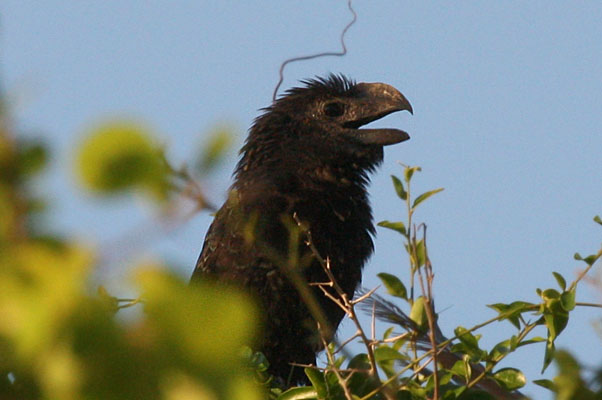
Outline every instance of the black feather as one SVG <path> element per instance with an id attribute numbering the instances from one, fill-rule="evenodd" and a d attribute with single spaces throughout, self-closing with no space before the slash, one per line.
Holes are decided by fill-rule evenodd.
<path id="1" fill-rule="evenodd" d="M 381 145 L 367 144 L 353 137 L 358 126 L 394 111 L 408 109 L 409 103 L 391 86 L 380 84 L 358 84 L 342 75 L 303 81 L 303 86 L 289 90 L 269 107 L 255 121 L 244 144 L 228 199 L 218 212 L 207 234 L 191 280 L 210 279 L 237 284 L 252 292 L 261 304 L 264 330 L 261 348 L 270 363 L 270 372 L 290 383 L 307 382 L 302 368 L 292 368 L 290 363 L 315 364 L 315 355 L 322 347 L 316 333 L 315 323 L 308 309 L 283 271 L 279 260 L 288 258 L 290 225 L 293 213 L 311 229 L 314 244 L 322 257 L 329 257 L 334 275 L 345 292 L 351 297 L 361 281 L 361 271 L 373 248 L 374 227 L 366 188 L 369 173 L 382 161 L 383 149 Z M 302 242 L 296 248 L 304 262 L 297 266 L 299 273 L 308 283 L 327 280 L 321 265 Z M 336 329 L 344 315 L 343 311 L 330 300 L 315 286 L 312 291 L 332 328 Z M 371 98 L 381 86 L 395 93 L 394 108 L 386 97 Z M 325 114 L 325 105 L 335 101 L 344 113 L 335 117 Z"/>

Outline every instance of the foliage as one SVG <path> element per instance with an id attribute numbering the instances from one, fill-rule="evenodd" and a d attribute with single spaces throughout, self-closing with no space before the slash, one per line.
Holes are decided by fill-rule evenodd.
<path id="1" fill-rule="evenodd" d="M 194 289 L 157 262 L 137 266 L 132 275 L 132 283 L 140 295 L 140 299 L 119 299 L 110 295 L 103 287 L 94 288 L 92 276 L 100 262 L 94 249 L 73 238 L 65 238 L 41 228 L 41 200 L 35 197 L 36 183 L 48 160 L 48 148 L 43 143 L 24 139 L 13 131 L 7 115 L 2 115 L 0 129 L 0 377 L 0 399 L 263 399 L 262 388 L 255 382 L 253 369 L 248 366 L 251 356 L 243 351 L 244 346 L 252 346 L 257 336 L 255 304 L 243 293 L 233 288 L 204 284 Z M 161 149 L 144 126 L 128 121 L 117 121 L 104 124 L 91 131 L 78 151 L 77 168 L 83 184 L 95 194 L 107 196 L 130 192 L 140 192 L 164 207 L 173 197 L 201 193 L 188 190 L 192 184 L 185 169 L 177 170 L 169 166 Z M 115 318 L 117 310 L 138 304 L 139 310 L 126 318 Z M 204 166 L 209 169 L 224 151 L 216 149 Z M 203 198 L 193 196 L 201 209 L 207 205 Z"/>
<path id="2" fill-rule="evenodd" d="M 519 391 L 527 382 L 527 377 L 516 367 L 497 368 L 501 361 L 522 347 L 542 342 L 546 344 L 542 365 L 544 371 L 554 359 L 561 373 L 553 380 L 535 380 L 534 383 L 547 388 L 555 393 L 557 399 L 593 399 L 602 396 L 601 370 L 589 384 L 583 377 L 583 367 L 566 351 L 555 351 L 555 341 L 568 324 L 570 314 L 578 306 L 602 307 L 602 305 L 578 303 L 576 297 L 578 285 L 602 255 L 602 249 L 586 257 L 575 253 L 575 259 L 583 261 L 586 265 L 579 277 L 569 284 L 561 274 L 552 272 L 559 288 L 537 289 L 538 302 L 515 301 L 508 304 L 500 303 L 487 305 L 498 314 L 489 320 L 468 329 L 458 325 L 452 338 L 445 337 L 437 324 L 437 314 L 434 307 L 432 287 L 434 276 L 428 253 L 426 225 L 414 223 L 413 219 L 417 206 L 444 189 L 429 190 L 413 199 L 411 193 L 411 180 L 421 168 L 404 166 L 403 177 L 391 176 L 397 197 L 406 205 L 407 217 L 406 221 L 382 221 L 378 225 L 400 234 L 409 259 L 410 281 L 408 286 L 397 276 L 387 273 L 378 274 L 391 300 L 385 299 L 372 291 L 366 292 L 356 300 L 349 301 L 340 293 L 341 299 L 337 302 L 357 325 L 359 331 L 353 338 L 361 338 L 367 352 L 350 358 L 334 356 L 343 352 L 349 341 L 327 347 L 328 365 L 323 369 L 307 368 L 306 372 L 312 383 L 312 388 L 293 388 L 280 395 L 279 399 L 369 399 L 518 399 L 526 397 Z M 392 337 L 393 327 L 384 332 L 381 340 L 366 337 L 354 311 L 358 306 L 378 318 L 402 328 L 405 333 Z M 497 321 L 507 321 L 518 330 L 515 334 L 488 349 L 479 344 L 482 334 L 475 333 L 482 328 Z M 545 328 L 545 337 L 535 336 L 534 331 L 539 327 Z M 393 301 L 400 301 L 409 310 L 408 314 Z M 600 217 L 596 216 L 593 220 L 601 225 Z M 332 276 L 330 285 L 337 286 Z"/>
<path id="3" fill-rule="evenodd" d="M 192 289 L 160 262 L 150 262 L 134 267 L 131 281 L 140 298 L 119 299 L 94 283 L 93 275 L 101 263 L 94 249 L 75 238 L 61 236 L 43 227 L 41 215 L 46 211 L 46 200 L 34 189 L 50 157 L 48 147 L 40 141 L 28 139 L 14 131 L 4 105 L 0 117 L 0 399 L 136 399 L 368 399 L 471 399 L 522 398 L 518 391 L 528 379 L 517 367 L 498 368 L 501 360 L 524 347 L 544 341 L 543 369 L 555 361 L 560 373 L 552 380 L 533 381 L 555 392 L 557 399 L 599 399 L 602 391 L 602 370 L 589 379 L 584 368 L 567 351 L 555 350 L 555 342 L 580 304 L 576 299 L 580 281 L 602 256 L 602 250 L 588 256 L 574 255 L 585 264 L 583 273 L 573 283 L 554 271 L 558 288 L 537 289 L 538 299 L 488 305 L 497 315 L 473 328 L 457 327 L 449 339 L 438 328 L 432 293 L 433 267 L 429 258 L 426 226 L 413 221 L 417 208 L 443 189 L 434 189 L 413 198 L 410 184 L 420 167 L 404 167 L 402 178 L 392 177 L 395 192 L 408 210 L 405 221 L 383 221 L 378 225 L 398 232 L 408 254 L 410 274 L 409 283 L 390 273 L 378 274 L 389 297 L 368 290 L 352 300 L 341 295 L 333 299 L 356 324 L 357 334 L 343 343 L 330 343 L 326 348 L 328 363 L 324 368 L 309 367 L 305 370 L 312 386 L 285 388 L 266 374 L 268 362 L 262 354 L 251 350 L 259 334 L 254 302 L 233 288 L 206 283 Z M 149 198 L 170 215 L 183 196 L 195 202 L 194 211 L 212 208 L 188 168 L 173 168 L 158 142 L 144 125 L 124 120 L 105 123 L 91 129 L 78 151 L 76 169 L 84 187 L 102 198 L 131 192 Z M 211 136 L 194 167 L 204 174 L 214 169 L 231 142 L 228 131 L 220 128 Z M 490 348 L 483 348 L 478 330 L 496 321 L 507 321 L 517 329 L 515 334 Z M 368 336 L 357 315 L 363 309 L 394 325 L 377 340 Z M 364 343 L 366 352 L 350 356 L 342 349 L 355 338 Z M 307 245 L 312 246 L 309 231 L 303 231 Z M 121 318 L 122 308 L 135 310 Z M 322 259 L 325 270 L 329 271 L 329 259 Z M 404 332 L 393 336 L 394 328 Z M 331 286 L 338 286 L 331 275 Z"/>

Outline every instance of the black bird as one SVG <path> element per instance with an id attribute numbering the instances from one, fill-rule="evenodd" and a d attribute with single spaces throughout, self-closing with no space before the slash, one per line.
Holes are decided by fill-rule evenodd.
<path id="1" fill-rule="evenodd" d="M 303 242 L 290 246 L 291 229 L 299 220 L 311 233 L 312 241 L 322 259 L 329 258 L 332 271 L 338 283 L 350 299 L 360 282 L 362 268 L 373 251 L 372 237 L 375 232 L 366 187 L 369 182 L 368 174 L 383 161 L 383 147 L 410 139 L 408 134 L 398 129 L 357 129 L 396 111 L 406 110 L 412 112 L 411 105 L 397 89 L 382 83 L 356 83 L 343 75 L 331 75 L 301 82 L 304 86 L 290 89 L 255 120 L 241 153 L 228 199 L 218 212 L 208 232 L 191 280 L 211 279 L 240 285 L 255 295 L 260 303 L 264 328 L 261 349 L 270 363 L 270 372 L 288 384 L 307 382 L 303 369 L 291 367 L 291 363 L 315 364 L 315 355 L 322 347 L 316 332 L 316 322 L 285 269 L 284 260 L 290 260 L 293 252 L 299 252 L 296 274 L 308 283 L 328 281 L 323 269 L 317 258 Z M 332 330 L 336 329 L 345 313 L 314 286 L 309 286 Z"/>

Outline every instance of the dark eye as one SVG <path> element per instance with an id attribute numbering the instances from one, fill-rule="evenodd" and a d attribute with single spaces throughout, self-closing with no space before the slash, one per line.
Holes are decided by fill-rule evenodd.
<path id="1" fill-rule="evenodd" d="M 344 114 L 345 110 L 345 106 L 343 103 L 337 102 L 332 102 L 324 105 L 324 113 L 329 117 L 338 117 Z"/>

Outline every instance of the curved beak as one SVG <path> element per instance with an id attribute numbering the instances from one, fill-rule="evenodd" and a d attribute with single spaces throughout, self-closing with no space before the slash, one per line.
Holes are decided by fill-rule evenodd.
<path id="1" fill-rule="evenodd" d="M 348 128 L 347 134 L 365 144 L 379 145 L 384 146 L 399 143 L 409 139 L 410 137 L 407 133 L 401 130 L 392 128 L 372 129 L 357 129 L 360 127 L 371 122 L 382 118 L 394 112 L 406 110 L 413 114 L 412 106 L 402 93 L 393 87 L 383 83 L 360 83 L 355 86 L 355 96 L 357 100 L 356 106 L 350 114 L 350 118 L 343 123 L 343 127 Z"/>

